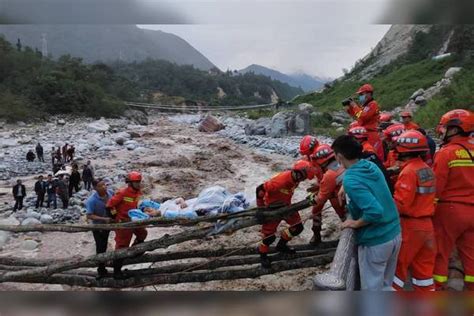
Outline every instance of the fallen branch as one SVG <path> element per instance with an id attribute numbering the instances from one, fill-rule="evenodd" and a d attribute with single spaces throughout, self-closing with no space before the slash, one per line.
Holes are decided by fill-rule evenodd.
<path id="1" fill-rule="evenodd" d="M 232 256 L 242 256 L 255 254 L 255 249 L 247 248 L 222 248 L 220 249 L 191 250 L 174 252 L 158 253 L 153 253 L 145 254 L 137 258 L 124 259 L 124 265 L 155 262 L 161 262 L 195 258 L 213 258 L 223 256 L 232 252 Z M 11 266 L 47 266 L 67 259 L 28 259 L 17 257 L 0 257 L 0 265 Z M 329 242 L 323 242 L 316 247 L 308 244 L 302 245 L 295 245 L 293 248 L 297 251 L 325 250 L 335 248 L 339 241 L 331 241 Z M 270 250 L 270 254 L 276 253 L 276 249 L 272 248 Z M 95 263 L 85 267 L 96 267 Z"/>
<path id="2" fill-rule="evenodd" d="M 46 278 L 54 274 L 69 270 L 109 261 L 128 258 L 136 256 L 145 252 L 161 248 L 166 248 L 171 245 L 180 243 L 191 240 L 196 240 L 204 238 L 210 235 L 228 233 L 240 229 L 257 225 L 258 223 L 256 218 L 245 218 L 241 219 L 235 218 L 233 224 L 226 229 L 215 232 L 214 227 L 209 227 L 181 232 L 174 235 L 166 235 L 158 239 L 149 241 L 132 247 L 87 257 L 76 257 L 58 262 L 45 267 L 40 267 L 22 271 L 7 272 L 0 275 L 0 282 L 21 282 L 27 280 Z M 297 211 L 307 208 L 311 205 L 308 200 L 304 200 L 293 205 L 269 212 L 265 216 L 266 221 L 282 218 Z"/>
<path id="3" fill-rule="evenodd" d="M 201 282 L 205 282 L 219 280 L 230 280 L 248 278 L 256 278 L 260 276 L 290 270 L 314 267 L 325 265 L 331 262 L 335 253 L 329 253 L 329 254 L 283 261 L 274 262 L 271 269 L 263 269 L 259 266 L 242 269 L 233 269 L 214 271 L 190 272 L 167 274 L 160 274 L 140 276 L 134 276 L 125 280 L 115 280 L 111 277 L 98 280 L 90 276 L 79 276 L 68 274 L 60 274 L 44 277 L 37 277 L 29 279 L 18 280 L 17 282 L 70 285 L 71 286 L 91 287 L 112 288 L 122 288 L 139 287 L 163 284 L 171 284 Z"/>

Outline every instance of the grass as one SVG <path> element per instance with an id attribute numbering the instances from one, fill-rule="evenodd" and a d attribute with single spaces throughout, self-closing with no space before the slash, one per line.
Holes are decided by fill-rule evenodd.
<path id="1" fill-rule="evenodd" d="M 444 74 L 454 63 L 454 59 L 446 59 L 439 61 L 425 60 L 421 62 L 405 65 L 398 68 L 387 66 L 379 75 L 368 81 L 374 86 L 375 92 L 375 98 L 379 103 L 382 110 L 390 110 L 398 106 L 405 105 L 408 101 L 409 97 L 419 88 L 427 88 L 431 86 L 442 78 Z M 318 111 L 332 111 L 342 109 L 341 101 L 354 94 L 359 87 L 366 82 L 349 80 L 336 82 L 332 87 L 320 93 L 314 93 L 299 97 L 293 102 L 298 103 L 306 102 L 314 105 Z"/>
<path id="2" fill-rule="evenodd" d="M 417 111 L 414 118 L 416 122 L 427 128 L 433 128 L 438 124 L 441 116 L 450 110 L 459 108 L 474 111 L 474 64 L 469 64 L 464 67 L 462 71 L 455 76 L 451 85 L 442 90 L 440 94 L 428 102 L 426 106 Z"/>

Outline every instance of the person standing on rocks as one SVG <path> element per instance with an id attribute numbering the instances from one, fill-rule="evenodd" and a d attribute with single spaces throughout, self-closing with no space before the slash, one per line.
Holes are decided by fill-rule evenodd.
<path id="1" fill-rule="evenodd" d="M 57 183 L 57 193 L 59 196 L 61 200 L 63 205 L 63 209 L 67 209 L 68 207 L 69 198 L 68 191 L 68 186 L 64 177 L 64 175 L 60 175 L 59 177 L 59 181 Z"/>
<path id="2" fill-rule="evenodd" d="M 26 195 L 26 189 L 21 180 L 19 178 L 16 185 L 13 188 L 12 192 L 15 200 L 15 204 L 12 212 L 16 212 L 17 210 L 21 210 L 23 207 L 23 201 Z"/>
<path id="3" fill-rule="evenodd" d="M 98 178 L 93 184 L 95 191 L 85 202 L 87 219 L 92 221 L 93 224 L 109 224 L 112 220 L 107 213 L 106 206 L 108 202 L 113 195 L 112 191 L 107 189 L 105 182 Z M 96 254 L 107 252 L 108 241 L 110 230 L 94 230 L 93 235 L 96 246 Z M 108 274 L 105 263 L 99 263 L 97 271 L 98 271 L 97 280 L 107 276 Z"/>
<path id="4" fill-rule="evenodd" d="M 78 170 L 78 166 L 77 164 L 73 164 L 72 167 L 72 171 L 69 180 L 69 187 L 68 185 L 69 190 L 68 192 L 70 197 L 72 196 L 73 192 L 74 189 L 76 191 L 74 192 L 79 192 L 79 185 L 81 181 L 81 176 Z"/>
<path id="5" fill-rule="evenodd" d="M 32 150 L 29 150 L 26 156 L 26 158 L 28 162 L 32 162 L 34 161 L 36 157 Z"/>
<path id="6" fill-rule="evenodd" d="M 67 162 L 67 155 L 68 147 L 68 143 L 64 143 L 66 144 L 62 147 L 62 160 L 64 163 Z"/>
<path id="7" fill-rule="evenodd" d="M 75 149 L 74 145 L 70 145 L 72 146 L 67 149 L 67 158 L 69 162 L 72 162 L 74 159 Z"/>
<path id="8" fill-rule="evenodd" d="M 37 209 L 41 207 L 43 207 L 44 199 L 46 191 L 47 184 L 44 180 L 43 176 L 41 174 L 38 178 L 38 180 L 35 184 L 35 192 L 37 196 L 36 204 L 35 205 Z"/>
<path id="9" fill-rule="evenodd" d="M 43 148 L 39 142 L 36 146 L 36 152 L 38 159 L 40 162 L 44 162 L 44 152 Z"/>
<path id="10" fill-rule="evenodd" d="M 92 170 L 87 166 L 89 165 L 85 165 L 83 166 L 82 179 L 84 183 L 84 188 L 89 191 L 90 191 L 92 186 L 93 180 L 93 175 Z"/>
<path id="11" fill-rule="evenodd" d="M 127 176 L 126 181 L 128 186 L 119 190 L 107 203 L 106 207 L 112 218 L 119 223 L 124 222 L 128 222 L 131 220 L 128 214 L 129 210 L 138 208 L 138 202 L 142 195 L 141 188 L 142 176 L 140 172 L 132 171 Z M 132 245 L 133 246 L 144 242 L 147 236 L 147 230 L 144 228 L 136 228 L 134 229 L 120 229 L 115 231 L 115 248 L 116 250 L 130 247 L 130 243 L 133 235 L 137 236 Z M 128 276 L 122 272 L 123 260 L 114 260 L 114 279 L 126 279 Z"/>
<path id="12" fill-rule="evenodd" d="M 51 162 L 53 169 L 56 161 L 56 151 L 54 146 L 52 147 L 51 156 Z"/>
<path id="13" fill-rule="evenodd" d="M 57 181 L 53 180 L 53 178 L 51 174 L 49 174 L 48 177 L 46 184 L 46 190 L 48 198 L 47 203 L 47 208 L 50 208 L 52 201 L 54 209 L 57 209 Z"/>
<path id="14" fill-rule="evenodd" d="M 90 160 L 88 160 L 87 163 L 88 170 L 89 168 L 92 174 L 92 178 L 94 179 L 95 170 L 93 166 L 92 165 Z"/>

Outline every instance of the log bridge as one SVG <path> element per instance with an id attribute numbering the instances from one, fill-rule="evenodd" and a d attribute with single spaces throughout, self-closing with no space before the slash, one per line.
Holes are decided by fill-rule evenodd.
<path id="1" fill-rule="evenodd" d="M 97 230 L 112 230 L 142 227 L 150 228 L 176 226 L 183 226 L 183 231 L 172 235 L 165 235 L 160 238 L 147 241 L 132 247 L 89 256 L 78 256 L 62 259 L 28 259 L 16 257 L 0 257 L 0 283 L 5 282 L 56 284 L 84 287 L 121 289 L 122 288 L 141 288 L 163 284 L 171 284 L 252 278 L 284 271 L 327 265 L 332 262 L 330 273 L 346 278 L 354 269 L 354 259 L 343 254 L 352 246 L 351 236 L 344 233 L 341 242 L 324 242 L 317 246 L 301 245 L 295 247 L 297 254 L 290 257 L 281 255 L 272 249 L 270 253 L 272 260 L 272 269 L 265 269 L 260 266 L 260 259 L 253 246 L 257 241 L 239 248 L 218 248 L 197 250 L 158 252 L 153 251 L 192 240 L 199 240 L 223 234 L 230 234 L 242 229 L 258 225 L 266 221 L 281 219 L 288 215 L 311 206 L 307 199 L 289 206 L 265 210 L 251 209 L 236 213 L 200 218 L 192 220 L 169 220 L 158 218 L 137 222 L 101 225 L 72 225 L 60 224 L 23 226 L 19 225 L 0 225 L 0 230 L 16 233 L 22 233 L 34 231 L 74 233 Z M 96 273 L 91 268 L 96 267 L 99 262 L 109 265 L 116 259 L 124 259 L 124 266 L 140 264 L 140 268 L 129 270 L 130 277 L 124 280 L 116 280 L 111 277 L 96 279 Z M 322 285 L 314 280 L 315 289 L 331 290 L 350 289 L 355 286 L 351 283 L 340 285 L 341 281 L 334 277 L 326 278 Z M 334 263 L 333 258 L 337 259 L 339 263 Z"/>

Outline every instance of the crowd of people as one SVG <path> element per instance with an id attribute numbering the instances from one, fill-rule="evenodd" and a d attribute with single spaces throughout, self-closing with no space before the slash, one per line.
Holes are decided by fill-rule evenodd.
<path id="1" fill-rule="evenodd" d="M 51 154 L 52 161 L 52 173 L 47 175 L 46 180 L 44 175 L 39 175 L 34 185 L 34 191 L 37 196 L 35 206 L 37 208 L 44 207 L 45 201 L 47 208 L 57 208 L 57 198 L 61 200 L 63 209 L 68 208 L 70 199 L 75 192 L 79 192 L 83 188 L 91 192 L 94 175 L 94 169 L 90 160 L 82 166 L 82 175 L 79 170 L 79 166 L 74 160 L 74 146 L 70 146 L 66 143 L 62 148 L 62 155 L 60 149 L 56 150 L 53 146 Z M 13 210 L 15 212 L 23 208 L 23 202 L 27 192 L 26 188 L 21 180 L 17 180 L 17 184 L 13 187 L 12 191 L 15 202 Z M 43 153 L 43 148 L 39 142 L 36 147 L 36 156 L 31 149 L 27 155 L 27 161 L 33 161 L 37 158 L 44 163 Z"/>
<path id="2" fill-rule="evenodd" d="M 448 263 L 453 251 L 456 247 L 464 268 L 465 289 L 474 291 L 474 113 L 467 110 L 453 110 L 442 116 L 436 131 L 442 143 L 437 153 L 435 141 L 413 121 L 412 113 L 405 111 L 400 114 L 401 123 L 394 122 L 391 113 L 381 113 L 378 105 L 374 98 L 374 89 L 369 83 L 357 90 L 359 102 L 350 99 L 343 102 L 347 111 L 355 120 L 349 127 L 347 134 L 339 137 L 330 145 L 320 144 L 314 136 L 305 136 L 300 143 L 301 159 L 295 163 L 291 170 L 283 171 L 256 188 L 257 206 L 266 209 L 283 205 L 290 205 L 295 190 L 302 181 L 316 179 L 316 183 L 309 188 L 309 199 L 312 203 L 313 235 L 309 243 L 315 245 L 321 242 L 321 211 L 328 200 L 342 221 L 342 229 L 351 228 L 355 230 L 361 286 L 363 290 L 403 290 L 410 274 L 413 288 L 420 291 L 446 290 L 448 278 Z M 284 219 L 290 227 L 282 231 L 276 247 L 277 251 L 290 255 L 296 252 L 287 245 L 289 241 L 303 231 L 304 227 L 299 214 L 295 213 Z M 271 268 L 271 261 L 267 254 L 270 246 L 277 238 L 275 234 L 280 221 L 263 223 L 261 230 L 263 238 L 258 248 L 263 268 Z"/>

